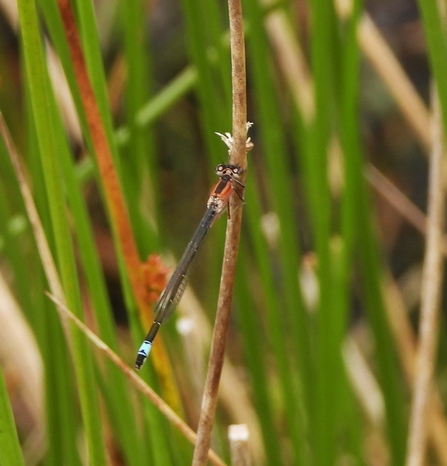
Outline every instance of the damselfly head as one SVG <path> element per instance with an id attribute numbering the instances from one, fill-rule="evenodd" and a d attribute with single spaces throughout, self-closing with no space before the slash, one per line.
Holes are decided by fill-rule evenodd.
<path id="1" fill-rule="evenodd" d="M 218 166 L 217 164 L 215 171 L 217 175 L 221 177 L 226 176 L 228 176 L 232 178 L 239 175 L 243 172 L 242 168 L 235 165 L 229 164 L 219 164 Z"/>

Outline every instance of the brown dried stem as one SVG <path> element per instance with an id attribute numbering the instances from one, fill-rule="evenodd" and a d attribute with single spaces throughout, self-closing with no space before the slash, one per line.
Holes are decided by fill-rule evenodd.
<path id="1" fill-rule="evenodd" d="M 370 164 L 367 168 L 366 175 L 367 180 L 376 191 L 381 196 L 404 218 L 418 231 L 424 236 L 427 236 L 427 218 L 424 212 L 415 205 L 405 194 L 374 166 Z M 444 234 L 442 241 L 442 252 L 445 257 L 447 257 L 447 236 Z"/>
<path id="2" fill-rule="evenodd" d="M 206 464 L 208 451 L 210 446 L 212 427 L 216 408 L 219 383 L 223 365 L 226 340 L 232 300 L 240 235 L 242 214 L 242 208 L 232 209 L 232 215 L 227 224 L 226 239 L 220 289 L 212 345 L 209 364 L 202 402 L 202 406 L 197 435 L 197 439 L 192 464 L 198 466 Z M 241 0 L 229 0 L 230 37 L 232 65 L 233 119 L 232 128 L 233 142 L 230 152 L 230 162 L 245 169 L 247 165 L 246 156 L 246 140 L 247 136 L 245 47 Z"/>
<path id="3" fill-rule="evenodd" d="M 247 426 L 244 424 L 237 425 L 231 425 L 228 430 L 228 436 L 230 445 L 231 457 L 231 462 L 232 466 L 248 466 L 251 464 L 248 446 L 249 432 Z"/>
<path id="4" fill-rule="evenodd" d="M 171 424 L 183 434 L 188 441 L 194 443 L 197 436 L 195 432 L 170 408 L 144 380 L 139 377 L 135 371 L 131 368 L 107 345 L 79 319 L 60 301 L 52 295 L 47 293 L 48 296 L 57 306 L 58 311 L 66 318 L 70 319 L 84 334 L 96 348 L 106 356 L 127 378 L 132 385 L 153 403 L 156 408 L 162 413 Z M 210 450 L 207 453 L 207 458 L 213 465 L 220 466 L 227 466 L 214 451 Z"/>
<path id="5" fill-rule="evenodd" d="M 439 312 L 443 272 L 442 247 L 443 215 L 444 211 L 445 193 L 443 182 L 443 145 L 442 119 L 436 95 L 434 96 L 433 145 L 430 160 L 428 207 L 426 253 L 424 260 L 421 299 L 421 310 L 418 349 L 416 359 L 416 377 L 414 383 L 413 397 L 411 411 L 406 466 L 419 466 L 424 464 L 428 424 L 427 409 L 433 390 L 433 375 L 438 338 L 439 318 Z"/>

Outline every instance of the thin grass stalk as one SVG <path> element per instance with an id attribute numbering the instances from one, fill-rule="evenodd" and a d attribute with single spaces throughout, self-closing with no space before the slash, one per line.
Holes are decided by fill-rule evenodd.
<path id="1" fill-rule="evenodd" d="M 395 345 L 391 338 L 389 326 L 386 320 L 385 308 L 381 289 L 382 273 L 380 258 L 371 211 L 371 204 L 363 177 L 362 164 L 357 160 L 358 198 L 358 217 L 360 233 L 362 240 L 359 254 L 362 280 L 362 291 L 364 299 L 364 304 L 372 331 L 375 345 L 375 358 L 377 362 L 378 376 L 384 399 L 386 412 L 386 427 L 392 464 L 403 464 L 405 456 L 405 418 L 404 400 L 395 351 Z M 356 154 L 358 158 L 361 154 Z"/>
<path id="2" fill-rule="evenodd" d="M 221 281 L 209 365 L 205 384 L 197 435 L 197 439 L 192 462 L 193 466 L 203 466 L 206 462 L 206 457 L 211 441 L 211 434 L 218 396 L 219 383 L 225 354 L 226 339 L 230 315 L 236 270 L 236 266 L 242 218 L 242 207 L 235 209 L 234 193 L 232 201 L 232 217 L 228 220 Z M 232 74 L 233 120 L 232 128 L 233 134 L 233 143 L 229 152 L 230 156 L 230 163 L 239 166 L 245 170 L 247 166 L 246 152 L 247 126 L 246 91 L 245 48 L 242 8 L 240 0 L 229 0 L 228 4 L 229 10 Z M 246 178 L 242 176 L 242 181 Z"/>
<path id="3" fill-rule="evenodd" d="M 371 165 L 367 168 L 366 176 L 371 185 L 377 192 L 381 196 L 411 225 L 422 235 L 426 237 L 427 231 L 427 218 L 423 211 L 414 204 L 406 195 L 375 167 Z M 445 257 L 447 257 L 447 237 L 445 234 L 443 238 L 442 250 Z"/>
<path id="4" fill-rule="evenodd" d="M 231 462 L 232 466 L 248 466 L 251 464 L 249 452 L 247 443 L 249 438 L 249 432 L 247 426 L 244 424 L 237 425 L 230 425 L 228 431 L 228 436 L 230 445 L 231 453 Z"/>
<path id="5" fill-rule="evenodd" d="M 27 209 L 28 218 L 32 225 L 36 221 L 39 231 L 43 234 L 36 237 L 36 241 L 40 246 L 46 250 L 46 256 L 51 257 L 50 249 L 47 243 L 36 209 L 33 202 L 27 203 L 27 200 L 32 202 L 32 194 L 27 185 L 25 176 L 21 168 L 18 155 L 2 114 L 0 114 L 0 131 L 10 156 L 22 195 L 24 199 L 25 208 Z M 58 299 L 63 300 L 64 293 L 58 278 L 57 270 L 55 264 L 51 260 L 51 265 L 50 269 L 52 274 L 50 278 L 51 283 L 55 285 L 51 290 Z M 24 6 L 25 10 L 28 6 L 32 8 L 31 4 Z M 28 210 L 30 206 L 32 206 L 32 210 Z"/>
<path id="6" fill-rule="evenodd" d="M 168 84 L 164 88 L 151 98 L 136 112 L 134 124 L 137 129 L 142 130 L 151 125 L 166 112 L 186 94 L 192 89 L 197 80 L 197 71 L 195 67 L 189 66 L 182 71 Z M 128 126 L 122 126 L 116 130 L 115 135 L 118 146 L 124 146 L 129 143 L 131 131 Z"/>
<path id="7" fill-rule="evenodd" d="M 368 14 L 364 13 L 359 23 L 357 34 L 359 44 L 366 57 L 377 72 L 389 90 L 394 100 L 399 107 L 404 117 L 425 149 L 428 150 L 430 146 L 430 120 L 428 110 L 426 106 L 382 35 Z"/>
<path id="8" fill-rule="evenodd" d="M 409 386 L 414 386 L 414 382 L 416 375 L 416 336 L 409 318 L 402 294 L 396 283 L 390 276 L 386 276 L 384 286 L 388 321 L 396 343 L 401 364 L 405 372 L 406 379 Z M 430 440 L 436 453 L 440 463 L 445 466 L 447 465 L 447 445 L 445 441 L 447 437 L 447 422 L 444 416 L 440 391 L 435 387 L 430 398 L 430 402 L 427 415 L 430 420 L 429 426 Z"/>
<path id="9" fill-rule="evenodd" d="M 55 264 L 52 257 L 50 248 L 47 242 L 44 232 L 37 210 L 33 201 L 33 197 L 26 181 L 26 178 L 21 166 L 17 151 L 2 114 L 0 112 L 0 133 L 2 137 L 9 155 L 19 186 L 23 199 L 24 204 L 28 215 L 28 219 L 36 232 L 35 239 L 38 247 L 42 252 L 42 257 L 47 263 L 49 273 L 48 280 L 50 284 L 52 293 L 63 303 L 64 295 Z M 42 260 L 44 264 L 46 263 Z"/>
<path id="10" fill-rule="evenodd" d="M 430 122 L 429 111 L 406 74 L 390 47 L 368 13 L 364 12 L 361 17 L 357 27 L 357 39 L 363 53 L 385 84 L 408 123 L 425 149 L 430 150 Z M 344 20 L 350 17 L 353 5 L 360 3 L 356 1 L 346 2 L 339 0 L 334 2 L 340 19 Z"/>
<path id="11" fill-rule="evenodd" d="M 424 464 L 429 422 L 428 415 L 428 407 L 430 396 L 433 392 L 433 375 L 435 364 L 439 327 L 439 317 L 443 271 L 442 238 L 444 222 L 445 193 L 444 182 L 444 134 L 442 128 L 442 118 L 436 91 L 432 97 L 433 106 L 433 147 L 430 159 L 428 201 L 427 236 L 421 289 L 421 311 L 419 329 L 419 340 L 416 361 L 416 377 L 414 382 L 406 462 L 406 466 L 420 466 Z"/>
<path id="12" fill-rule="evenodd" d="M 57 304 L 58 310 L 74 323 L 80 329 L 93 345 L 115 365 L 131 383 L 135 388 L 151 401 L 151 402 L 173 425 L 177 429 L 182 433 L 189 442 L 194 443 L 198 437 L 191 428 L 171 409 L 143 379 L 136 374 L 134 370 L 127 365 L 124 361 L 80 320 L 60 301 L 50 294 L 47 296 Z M 208 450 L 206 455 L 207 459 L 217 466 L 226 466 L 224 462 L 212 450 Z"/>

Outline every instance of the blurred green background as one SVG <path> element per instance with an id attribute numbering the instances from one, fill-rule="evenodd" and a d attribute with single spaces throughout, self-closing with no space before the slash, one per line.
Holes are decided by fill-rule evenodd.
<path id="1" fill-rule="evenodd" d="M 444 24 L 436 6 L 405 0 L 360 2 L 243 0 L 246 37 L 248 118 L 254 124 L 249 133 L 256 147 L 248 154 L 246 199 L 231 326 L 212 448 L 229 463 L 227 427 L 235 423 L 247 423 L 250 433 L 249 449 L 254 465 L 404 465 L 420 294 L 425 237 L 420 231 L 427 200 L 428 153 L 430 144 L 429 99 L 431 82 L 438 84 L 441 107 L 446 109 L 445 62 L 447 43 Z M 155 252 L 171 268 L 180 257 L 204 211 L 216 164 L 228 161 L 227 149 L 213 132 L 231 131 L 231 70 L 227 3 L 193 0 L 155 2 L 74 0 L 72 4 L 92 84 L 124 195 L 141 262 Z M 74 332 L 72 350 L 68 347 L 54 304 L 43 294 L 49 288 L 6 146 L 0 142 L 0 360 L 5 382 L 1 389 L 5 451 L 0 453 L 0 465 L 163 465 L 190 464 L 193 449 L 102 355 L 95 353 L 81 334 Z M 0 8 L 0 107 L 15 142 L 71 308 L 131 366 L 150 318 L 138 312 L 112 224 L 56 0 L 20 0 L 2 1 Z M 161 331 L 174 374 L 168 381 L 148 362 L 140 374 L 196 429 L 219 285 L 226 218 L 222 217 L 208 234 L 175 317 Z M 444 432 L 445 421 L 440 406 L 428 432 L 428 464 L 447 464 L 447 456 L 433 431 Z M 435 389 L 445 400 L 447 347 L 442 317 Z M 18 449 L 8 405 L 12 407 L 22 454 Z"/>

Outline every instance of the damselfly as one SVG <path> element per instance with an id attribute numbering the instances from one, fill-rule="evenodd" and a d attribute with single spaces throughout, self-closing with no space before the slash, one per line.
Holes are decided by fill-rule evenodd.
<path id="1" fill-rule="evenodd" d="M 241 168 L 235 165 L 225 164 L 221 164 L 216 167 L 216 174 L 221 178 L 213 188 L 208 199 L 206 211 L 184 253 L 177 267 L 173 273 L 166 287 L 162 293 L 154 309 L 154 321 L 145 339 L 139 349 L 134 367 L 138 370 L 142 367 L 150 352 L 154 340 L 161 325 L 171 316 L 183 294 L 186 286 L 188 272 L 197 252 L 202 244 L 203 240 L 214 221 L 228 206 L 229 200 L 233 190 L 241 197 L 233 185 L 236 183 L 242 187 L 245 186 L 237 179 L 242 172 Z"/>

